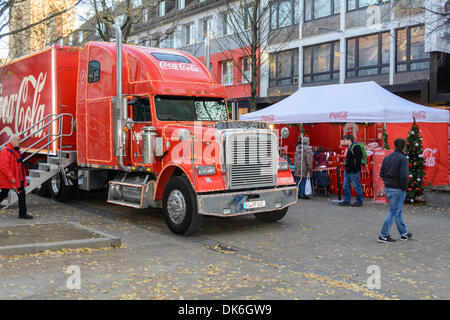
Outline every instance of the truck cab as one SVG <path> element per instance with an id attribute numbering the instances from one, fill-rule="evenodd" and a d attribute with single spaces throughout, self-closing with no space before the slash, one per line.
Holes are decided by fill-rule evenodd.
<path id="1" fill-rule="evenodd" d="M 161 207 L 169 229 L 176 234 L 188 234 L 198 229 L 205 215 L 224 217 L 253 214 L 259 219 L 269 221 L 281 219 L 286 214 L 288 207 L 297 201 L 297 189 L 287 163 L 278 158 L 278 136 L 265 123 L 230 121 L 223 86 L 216 83 L 210 72 L 197 58 L 176 50 L 124 45 L 118 50 L 116 43 L 90 42 L 80 52 L 78 79 L 76 116 L 78 184 L 80 189 L 91 190 L 108 182 L 108 202 L 138 208 Z"/>

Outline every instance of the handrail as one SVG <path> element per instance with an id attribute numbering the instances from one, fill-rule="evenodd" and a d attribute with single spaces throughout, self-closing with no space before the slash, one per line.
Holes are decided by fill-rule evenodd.
<path id="1" fill-rule="evenodd" d="M 61 119 L 58 124 L 59 126 L 57 133 L 53 133 L 49 132 L 37 141 L 32 144 L 23 150 L 21 150 L 21 153 L 25 153 L 32 148 L 41 142 L 46 139 L 48 140 L 46 144 L 42 146 L 38 149 L 33 151 L 30 155 L 23 159 L 24 162 L 42 150 L 47 147 L 47 157 L 49 157 L 49 147 L 51 144 L 59 139 L 61 150 L 62 148 L 62 138 L 67 137 L 72 135 L 74 130 L 73 127 L 73 115 L 69 113 L 63 113 L 59 114 L 49 114 L 39 121 L 23 131 L 17 135 L 22 136 L 27 132 L 39 125 L 46 120 L 51 117 L 56 117 L 50 120 L 44 125 L 40 128 L 27 135 L 27 136 L 20 140 L 21 143 L 25 141 L 47 128 L 56 121 Z M 63 133 L 64 116 L 70 117 L 70 133 Z M 0 146 L 1 149 L 9 142 L 7 142 Z M 49 137 L 55 137 L 51 141 Z M 61 158 L 61 152 L 59 156 Z M 61 161 L 58 162 L 61 163 Z"/>
<path id="2" fill-rule="evenodd" d="M 62 136 L 69 136 L 73 134 L 73 126 L 71 126 L 71 130 L 70 134 L 64 134 L 63 135 L 61 125 L 60 127 L 57 134 L 52 134 L 50 133 L 45 136 L 36 142 L 26 148 L 27 149 L 22 150 L 22 152 L 26 152 L 40 142 L 49 136 L 58 136 L 62 134 Z M 57 115 L 57 117 L 51 121 L 44 127 L 40 130 L 42 130 L 46 127 L 47 127 L 52 123 L 61 118 L 63 118 L 64 114 L 60 114 L 62 115 Z M 31 134 L 25 138 L 21 142 L 25 141 L 27 139 L 38 132 L 40 131 L 38 131 L 33 134 Z M 72 118 L 73 121 L 73 117 L 71 114 L 65 114 L 68 115 Z M 42 147 L 39 151 L 43 149 Z"/>

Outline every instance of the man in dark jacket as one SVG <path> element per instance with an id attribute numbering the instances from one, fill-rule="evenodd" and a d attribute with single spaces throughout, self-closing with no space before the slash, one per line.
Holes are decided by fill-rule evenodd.
<path id="1" fill-rule="evenodd" d="M 394 221 L 401 236 L 401 240 L 405 241 L 411 238 L 412 234 L 408 232 L 402 218 L 402 206 L 406 196 L 406 192 L 408 185 L 409 162 L 403 152 L 405 148 L 406 142 L 403 138 L 399 138 L 394 141 L 395 151 L 386 157 L 383 160 L 380 172 L 380 176 L 384 181 L 386 193 L 386 197 L 390 202 L 389 210 L 381 230 L 378 240 L 379 242 L 390 243 L 396 241 L 389 236 L 390 229 Z"/>
<path id="2" fill-rule="evenodd" d="M 348 134 L 344 136 L 344 144 L 347 145 L 347 151 L 345 163 L 345 167 L 343 187 L 344 191 L 344 201 L 339 203 L 340 206 L 349 206 L 351 201 L 351 186 L 352 184 L 357 194 L 356 201 L 355 203 L 351 204 L 351 206 L 358 207 L 363 207 L 363 189 L 360 181 L 360 177 L 362 156 L 362 151 L 360 146 L 356 144 L 353 135 Z"/>

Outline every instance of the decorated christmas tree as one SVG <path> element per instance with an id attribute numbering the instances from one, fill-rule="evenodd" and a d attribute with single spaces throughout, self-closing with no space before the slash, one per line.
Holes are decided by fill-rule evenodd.
<path id="1" fill-rule="evenodd" d="M 406 198 L 411 202 L 417 201 L 417 197 L 423 195 L 423 190 L 425 174 L 425 162 L 423 156 L 423 149 L 422 142 L 421 131 L 419 127 L 414 120 L 413 124 L 410 130 L 407 138 L 406 147 L 406 153 L 409 159 L 409 177 L 408 188 Z"/>

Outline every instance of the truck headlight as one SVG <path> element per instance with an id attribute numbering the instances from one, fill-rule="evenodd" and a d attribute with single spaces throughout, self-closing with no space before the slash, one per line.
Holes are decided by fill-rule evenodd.
<path id="1" fill-rule="evenodd" d="M 279 162 L 278 166 L 278 170 L 281 171 L 285 171 L 289 170 L 289 167 L 288 162 L 284 161 L 280 162 Z"/>
<path id="2" fill-rule="evenodd" d="M 196 167 L 197 173 L 198 176 L 213 175 L 217 174 L 216 173 L 216 167 L 212 165 L 209 165 L 205 166 L 198 166 Z"/>

